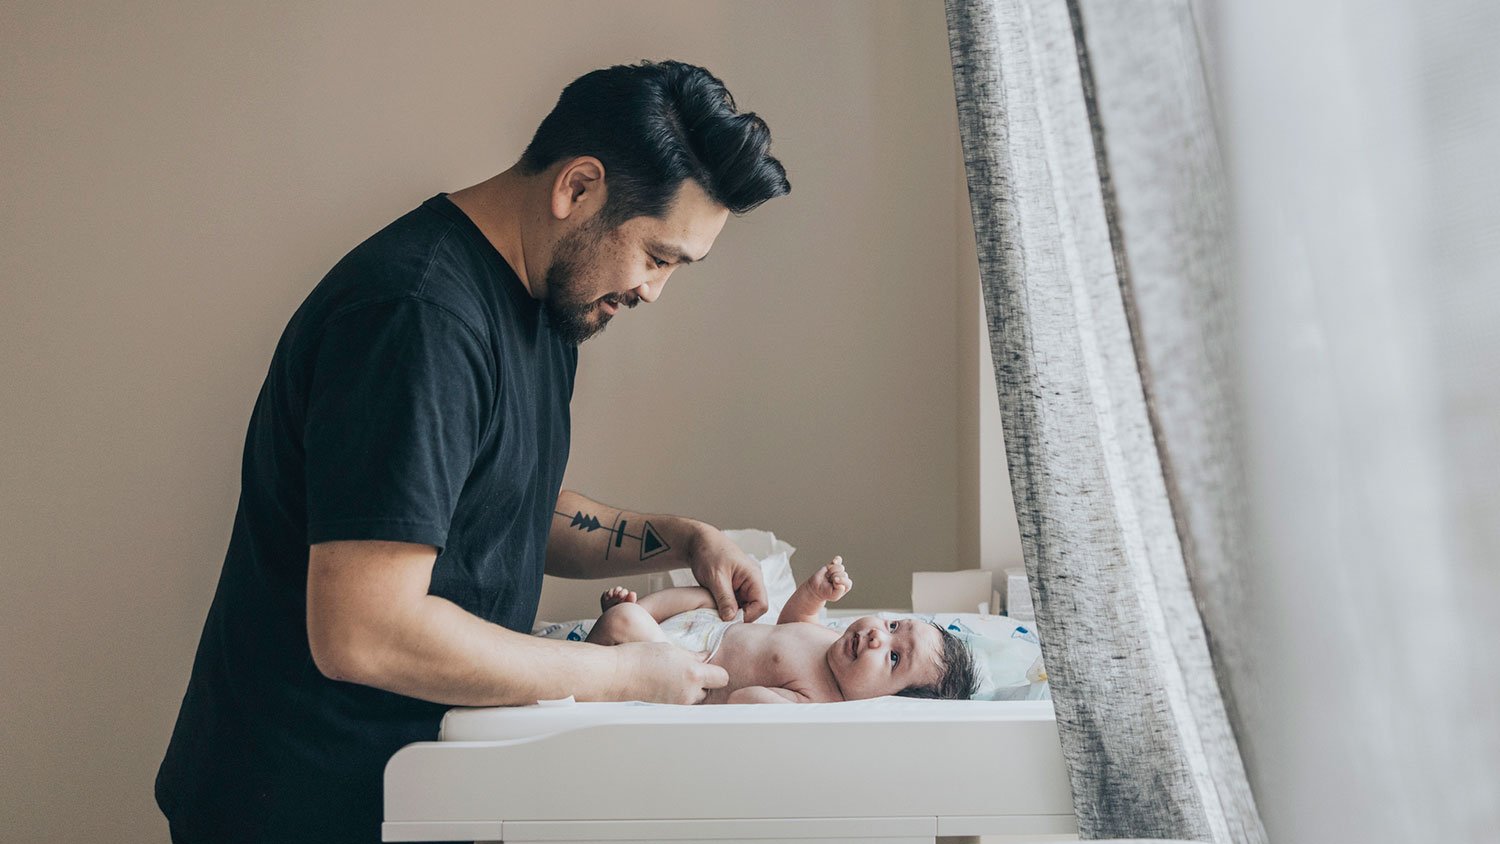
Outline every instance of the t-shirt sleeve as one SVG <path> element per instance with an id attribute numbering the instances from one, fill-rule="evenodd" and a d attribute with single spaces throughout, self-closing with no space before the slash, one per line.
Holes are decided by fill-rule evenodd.
<path id="1" fill-rule="evenodd" d="M 308 544 L 339 540 L 387 540 L 444 546 L 460 492 L 468 476 L 493 405 L 495 387 L 491 359 L 473 329 L 446 309 L 421 299 L 407 298 L 359 307 L 334 317 L 327 325 L 314 354 L 304 431 Z"/>

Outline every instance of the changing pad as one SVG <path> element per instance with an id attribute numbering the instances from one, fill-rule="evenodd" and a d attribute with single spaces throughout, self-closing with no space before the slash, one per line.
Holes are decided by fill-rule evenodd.
<path id="1" fill-rule="evenodd" d="M 922 700 L 892 696 L 858 701 L 788 705 L 742 705 L 693 706 L 637 702 L 548 704 L 519 707 L 464 708 L 449 710 L 441 723 L 440 742 L 506 741 L 532 738 L 602 725 L 677 724 L 783 724 L 836 723 L 1026 721 L 1053 717 L 1050 701 L 968 701 Z"/>

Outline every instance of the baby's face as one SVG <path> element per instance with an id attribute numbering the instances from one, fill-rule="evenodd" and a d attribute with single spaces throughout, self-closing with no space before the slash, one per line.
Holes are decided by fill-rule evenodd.
<path id="1" fill-rule="evenodd" d="M 935 684 L 940 676 L 940 659 L 942 651 L 942 634 L 929 623 L 908 619 L 887 620 L 868 615 L 857 620 L 826 651 L 826 660 L 846 700 L 857 700 L 895 694 L 907 688 Z"/>

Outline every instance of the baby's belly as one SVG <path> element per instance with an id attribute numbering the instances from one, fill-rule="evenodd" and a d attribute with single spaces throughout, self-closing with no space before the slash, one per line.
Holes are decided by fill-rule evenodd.
<path id="1" fill-rule="evenodd" d="M 728 676 L 728 684 L 723 688 L 711 690 L 702 703 L 709 704 L 727 703 L 730 695 L 740 688 L 759 686 L 778 688 L 801 685 L 795 666 L 787 663 L 777 641 L 777 626 L 743 623 L 728 626 L 718 649 L 708 663 L 724 668 Z"/>
<path id="2" fill-rule="evenodd" d="M 738 682 L 746 674 L 743 656 L 743 637 L 740 633 L 742 628 L 749 626 L 745 624 L 735 624 L 726 628 L 718 648 L 707 661 L 711 664 L 724 668 L 728 676 L 728 684 L 722 688 L 710 690 L 702 704 L 726 704 L 731 693 L 747 684 Z"/>

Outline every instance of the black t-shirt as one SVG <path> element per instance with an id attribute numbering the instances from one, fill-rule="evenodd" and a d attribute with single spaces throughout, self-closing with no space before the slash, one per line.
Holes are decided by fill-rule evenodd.
<path id="1" fill-rule="evenodd" d="M 372 236 L 338 263 L 299 307 L 280 339 L 252 415 L 243 455 L 241 495 L 230 542 L 173 736 L 156 780 L 156 798 L 180 839 L 222 842 L 379 841 L 383 765 L 407 742 L 434 740 L 445 706 L 324 677 L 313 664 L 305 626 L 308 545 L 335 540 L 405 540 L 439 547 L 428 591 L 498 625 L 529 633 L 540 594 L 548 529 L 567 460 L 577 351 L 552 332 L 541 306 L 469 218 L 441 194 Z"/>

